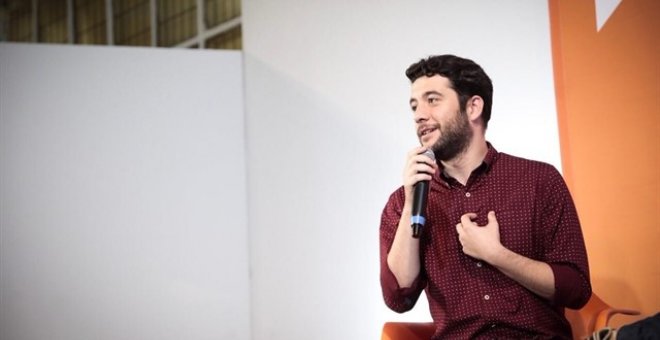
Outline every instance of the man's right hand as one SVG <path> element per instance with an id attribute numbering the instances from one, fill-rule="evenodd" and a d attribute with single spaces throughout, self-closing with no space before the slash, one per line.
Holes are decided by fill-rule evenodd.
<path id="1" fill-rule="evenodd" d="M 438 169 L 436 162 L 424 154 L 427 149 L 428 148 L 420 146 L 415 148 L 408 152 L 403 173 L 403 184 L 405 192 L 406 203 L 412 203 L 412 201 L 414 186 L 418 181 L 431 180 L 432 176 Z"/>

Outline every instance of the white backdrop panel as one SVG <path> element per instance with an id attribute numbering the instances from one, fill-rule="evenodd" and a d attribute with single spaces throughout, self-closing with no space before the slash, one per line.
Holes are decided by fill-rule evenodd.
<path id="1" fill-rule="evenodd" d="M 249 339 L 249 297 L 241 53 L 233 52 L 38 45 L 0 44 L 0 301 L 0 339 Z"/>

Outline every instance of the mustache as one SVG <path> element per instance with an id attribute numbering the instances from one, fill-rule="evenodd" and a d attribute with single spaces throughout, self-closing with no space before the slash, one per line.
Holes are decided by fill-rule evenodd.
<path id="1" fill-rule="evenodd" d="M 428 132 L 434 130 L 440 130 L 440 125 L 438 124 L 423 124 L 425 125 L 420 125 L 417 129 L 417 133 L 418 137 L 421 137 Z"/>

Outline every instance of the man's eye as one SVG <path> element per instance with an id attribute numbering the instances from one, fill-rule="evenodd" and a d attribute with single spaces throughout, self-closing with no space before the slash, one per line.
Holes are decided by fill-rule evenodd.
<path id="1" fill-rule="evenodd" d="M 438 102 L 439 100 L 439 98 L 433 97 L 429 97 L 428 100 L 427 100 L 429 104 L 434 104 Z"/>
<path id="2" fill-rule="evenodd" d="M 414 112 L 415 110 L 416 112 L 417 106 L 411 106 L 411 110 Z"/>

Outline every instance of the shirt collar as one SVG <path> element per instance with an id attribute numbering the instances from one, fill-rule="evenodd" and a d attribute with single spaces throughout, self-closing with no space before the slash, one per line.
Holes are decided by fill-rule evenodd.
<path id="1" fill-rule="evenodd" d="M 499 153 L 498 152 L 492 145 L 490 142 L 486 142 L 487 144 L 488 150 L 486 156 L 485 156 L 481 166 L 479 168 L 485 165 L 485 166 L 488 170 L 493 165 L 496 160 Z"/>
<path id="2" fill-rule="evenodd" d="M 489 171 L 496 160 L 498 156 L 498 151 L 494 148 L 490 142 L 486 142 L 487 146 L 487 152 L 481 164 L 476 168 L 472 172 L 470 176 L 472 178 L 479 175 L 483 174 Z M 433 176 L 439 178 L 445 185 L 449 185 L 451 181 L 455 181 L 454 179 L 444 174 L 444 168 L 440 162 L 439 165 L 439 176 Z"/>

